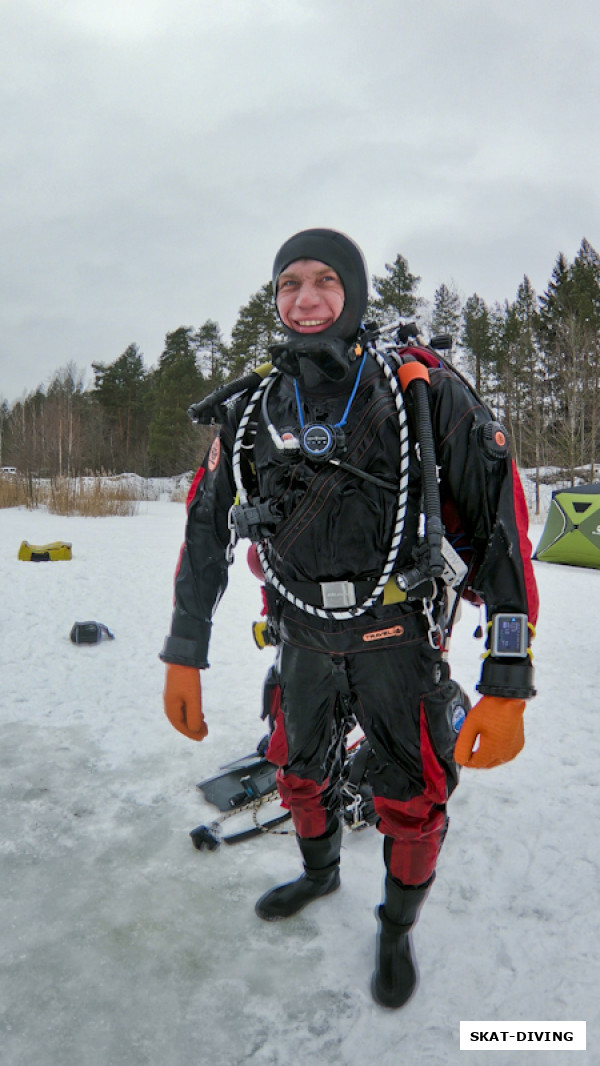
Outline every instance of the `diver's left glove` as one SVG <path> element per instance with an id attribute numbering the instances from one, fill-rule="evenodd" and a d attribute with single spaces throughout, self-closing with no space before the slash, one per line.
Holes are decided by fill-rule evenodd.
<path id="1" fill-rule="evenodd" d="M 176 730 L 193 740 L 202 741 L 207 735 L 208 731 L 202 711 L 202 695 L 199 669 L 167 662 L 163 697 L 165 714 Z"/>
<path id="2" fill-rule="evenodd" d="M 481 769 L 491 768 L 510 761 L 523 749 L 525 741 L 523 715 L 526 701 L 484 695 L 467 714 L 456 743 L 454 754 L 454 758 L 457 763 L 468 768 Z M 477 750 L 472 751 L 478 736 L 480 745 Z"/>

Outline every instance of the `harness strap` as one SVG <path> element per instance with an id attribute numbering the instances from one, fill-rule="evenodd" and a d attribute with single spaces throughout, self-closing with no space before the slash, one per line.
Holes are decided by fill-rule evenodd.
<path id="1" fill-rule="evenodd" d="M 286 586 L 296 597 L 315 607 L 328 607 L 328 586 L 338 587 L 344 585 L 356 603 L 368 597 L 374 588 L 375 580 L 360 580 L 352 582 L 325 582 L 321 583 L 305 582 L 299 582 L 287 579 Z M 409 592 L 399 588 L 393 576 L 388 579 L 384 587 L 381 604 L 385 606 L 402 602 L 421 601 L 424 596 L 432 596 L 434 587 L 432 581 L 425 582 Z"/>

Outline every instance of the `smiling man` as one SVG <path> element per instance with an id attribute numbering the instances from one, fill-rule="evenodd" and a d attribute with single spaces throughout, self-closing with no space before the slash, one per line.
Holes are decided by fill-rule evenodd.
<path id="1" fill-rule="evenodd" d="M 323 332 L 337 321 L 344 307 L 345 297 L 343 284 L 338 274 L 328 266 L 315 260 L 299 260 L 288 267 L 279 275 L 277 293 L 277 307 L 281 320 L 290 331 L 307 334 Z"/>
<path id="2" fill-rule="evenodd" d="M 273 730 L 267 757 L 278 766 L 277 782 L 282 801 L 291 811 L 305 870 L 299 878 L 268 890 L 256 903 L 256 913 L 265 921 L 285 919 L 339 888 L 342 828 L 334 769 L 345 721 L 358 721 L 370 745 L 369 779 L 383 844 L 386 875 L 371 992 L 380 1005 L 395 1008 L 406 1002 L 418 983 L 411 931 L 434 880 L 438 858 L 447 828 L 447 802 L 458 781 L 458 763 L 484 769 L 510 760 L 522 749 L 525 700 L 534 694 L 530 642 L 537 614 L 537 595 L 526 534 L 526 508 L 505 433 L 473 390 L 428 348 L 384 341 L 375 327 L 363 325 L 369 284 L 361 249 L 342 232 L 314 228 L 294 235 L 280 247 L 273 266 L 273 288 L 286 339 L 271 349 L 272 365 L 262 368 L 251 386 L 243 382 L 222 419 L 222 426 L 190 493 L 185 543 L 177 572 L 172 627 L 161 656 L 166 663 L 165 710 L 174 727 L 198 741 L 207 733 L 202 710 L 200 671 L 206 667 L 212 616 L 227 584 L 227 571 L 237 537 L 250 537 L 264 578 L 266 609 L 278 655 L 264 692 Z M 446 648 L 454 598 L 468 586 L 486 603 L 489 621 L 487 651 L 479 684 L 481 699 L 471 711 L 465 693 L 450 676 Z M 442 536 L 441 507 L 448 527 L 464 547 L 469 566 L 465 577 Z"/>

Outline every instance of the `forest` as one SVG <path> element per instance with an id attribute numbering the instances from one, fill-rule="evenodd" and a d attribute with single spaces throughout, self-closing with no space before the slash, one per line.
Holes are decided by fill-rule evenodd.
<path id="1" fill-rule="evenodd" d="M 545 291 L 538 296 L 525 275 L 513 301 L 488 305 L 476 292 L 463 301 L 453 284 L 442 284 L 428 303 L 418 294 L 421 278 L 411 273 L 407 260 L 399 253 L 383 274 L 373 276 L 367 319 L 386 325 L 399 317 L 417 322 L 425 337 L 450 332 L 454 344 L 449 356 L 469 379 L 508 429 L 518 466 L 536 470 L 539 481 L 545 467 L 559 468 L 571 483 L 583 466 L 594 479 L 600 416 L 599 348 L 600 328 L 600 256 L 584 237 L 572 262 L 560 252 Z M 93 362 L 93 385 L 85 386 L 85 373 L 70 364 L 57 370 L 46 388 L 39 386 L 11 406 L 5 400 L 0 407 L 0 467 L 15 468 L 22 477 L 56 478 L 129 472 L 144 476 L 169 476 L 197 467 L 214 431 L 192 425 L 187 415 L 188 405 L 268 359 L 269 346 L 281 339 L 269 281 L 241 307 L 229 341 L 225 340 L 218 322 L 208 319 L 201 327 L 181 326 L 166 334 L 164 348 L 156 366 L 149 369 L 139 348 L 133 341 L 112 363 Z"/>

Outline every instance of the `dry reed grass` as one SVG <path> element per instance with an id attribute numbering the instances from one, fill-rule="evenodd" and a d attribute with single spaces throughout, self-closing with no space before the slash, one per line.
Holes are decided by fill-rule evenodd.
<path id="1" fill-rule="evenodd" d="M 111 516 L 131 516 L 137 513 L 137 505 L 142 496 L 140 485 L 134 481 L 123 479 L 93 478 L 62 478 L 49 480 L 24 477 L 20 475 L 10 475 L 0 474 L 0 509 L 24 506 L 31 510 L 40 507 L 47 507 L 48 511 L 60 515 L 77 515 L 94 517 Z"/>
<path id="2" fill-rule="evenodd" d="M 137 490 L 125 482 L 115 484 L 101 478 L 72 479 L 64 478 L 51 481 L 47 487 L 46 505 L 51 513 L 62 515 L 76 515 L 92 517 L 115 516 L 131 516 L 137 513 Z"/>
<path id="3" fill-rule="evenodd" d="M 0 509 L 10 508 L 28 505 L 28 496 L 27 487 L 22 479 L 14 475 L 10 475 L 0 474 Z"/>

